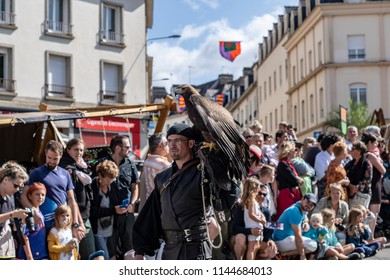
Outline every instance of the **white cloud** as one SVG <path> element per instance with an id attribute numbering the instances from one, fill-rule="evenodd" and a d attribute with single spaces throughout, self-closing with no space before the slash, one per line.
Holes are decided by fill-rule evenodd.
<path id="1" fill-rule="evenodd" d="M 205 5 L 209 7 L 209 8 L 216 9 L 219 7 L 219 0 L 184 0 L 184 2 L 188 4 L 193 10 L 199 10 L 201 6 L 201 5 Z"/>
<path id="2" fill-rule="evenodd" d="M 224 73 L 234 74 L 234 80 L 241 76 L 244 67 L 250 67 L 257 61 L 258 53 L 258 44 L 263 41 L 263 36 L 268 36 L 268 30 L 272 28 L 277 19 L 277 15 L 283 12 L 279 9 L 274 12 L 253 18 L 243 26 L 239 28 L 232 28 L 227 19 L 222 19 L 199 26 L 189 25 L 185 26 L 179 33 L 182 37 L 176 41 L 170 40 L 153 42 L 148 47 L 148 54 L 154 57 L 154 77 L 163 78 L 172 78 L 172 81 L 159 82 L 154 85 L 161 86 L 170 87 L 171 83 L 175 84 L 188 83 L 190 79 L 192 84 L 200 84 L 217 79 L 219 74 Z M 219 52 L 219 41 L 241 41 L 241 53 L 234 62 L 230 62 L 222 57 Z M 190 70 L 188 66 L 192 66 Z"/>

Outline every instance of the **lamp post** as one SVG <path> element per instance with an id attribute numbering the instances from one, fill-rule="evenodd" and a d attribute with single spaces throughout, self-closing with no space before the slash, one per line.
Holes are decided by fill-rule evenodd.
<path id="1" fill-rule="evenodd" d="M 182 35 L 175 34 L 174 35 L 159 37 L 151 38 L 146 40 L 146 42 L 155 41 L 157 40 L 168 39 L 180 38 L 181 36 Z"/>

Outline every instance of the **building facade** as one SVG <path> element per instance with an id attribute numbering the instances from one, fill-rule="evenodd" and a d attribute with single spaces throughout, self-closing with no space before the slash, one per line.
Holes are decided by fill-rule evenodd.
<path id="1" fill-rule="evenodd" d="M 145 104 L 149 82 L 146 52 L 146 30 L 152 26 L 153 0 L 76 0 L 46 0 L 34 1 L 0 0 L 0 109 L 4 112 L 39 111 L 39 104 L 43 102 L 52 107 L 62 106 L 85 107 L 121 104 Z M 72 133 L 71 128 L 73 124 L 63 124 L 64 134 Z"/>
<path id="2" fill-rule="evenodd" d="M 298 138 L 303 138 L 323 129 L 323 122 L 329 118 L 329 113 L 338 109 L 340 105 L 349 108 L 349 101 L 365 103 L 370 113 L 379 108 L 383 109 L 385 119 L 389 119 L 390 102 L 389 98 L 390 78 L 390 22 L 390 1 L 341 0 L 337 1 L 315 0 L 300 0 L 297 7 L 285 7 L 285 13 L 278 20 L 259 46 L 259 61 L 254 67 L 256 90 L 250 89 L 251 93 L 247 98 L 255 94 L 258 104 L 245 113 L 246 108 L 233 107 L 232 114 L 244 116 L 244 122 L 255 110 L 259 110 L 257 119 L 263 124 L 263 130 L 273 134 L 277 131 L 279 121 L 286 121 L 296 127 Z"/>

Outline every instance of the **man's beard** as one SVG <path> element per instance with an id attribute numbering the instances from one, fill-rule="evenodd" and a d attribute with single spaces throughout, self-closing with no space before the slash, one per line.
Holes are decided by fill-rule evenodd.
<path id="1" fill-rule="evenodd" d="M 47 168 L 51 171 L 52 171 L 58 166 L 53 166 L 48 164 L 46 164 Z"/>

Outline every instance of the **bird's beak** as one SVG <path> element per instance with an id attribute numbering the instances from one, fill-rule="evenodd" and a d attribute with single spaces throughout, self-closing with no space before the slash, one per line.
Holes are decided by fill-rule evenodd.
<path id="1" fill-rule="evenodd" d="M 177 87 L 174 92 L 175 92 L 175 96 L 177 96 L 177 95 L 182 93 L 182 89 L 179 87 Z"/>

